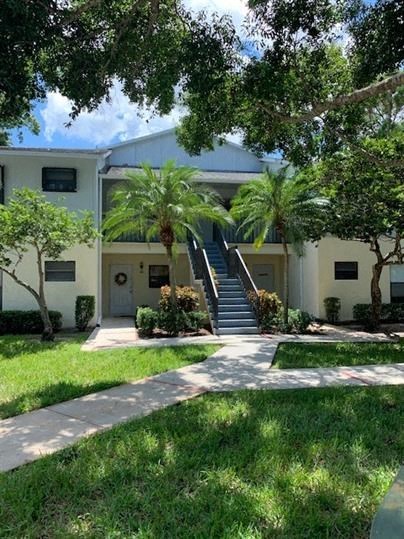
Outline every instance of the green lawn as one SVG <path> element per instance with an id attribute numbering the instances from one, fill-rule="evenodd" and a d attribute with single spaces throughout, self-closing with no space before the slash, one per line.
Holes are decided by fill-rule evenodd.
<path id="1" fill-rule="evenodd" d="M 122 349 L 94 352 L 81 352 L 80 347 L 85 337 L 71 338 L 46 344 L 41 342 L 36 338 L 10 336 L 0 338 L 0 419 L 19 414 L 126 382 L 180 367 L 203 360 L 217 350 L 217 346 L 207 345 L 155 348 L 142 348 Z"/>
<path id="2" fill-rule="evenodd" d="M 71 448 L 0 476 L 0 537 L 25 537 L 158 538 L 336 538 L 367 538 L 371 521 L 404 456 L 404 390 L 397 387 L 371 387 L 248 392 L 208 395 L 158 412 L 83 441 Z"/>
<path id="3" fill-rule="evenodd" d="M 284 343 L 279 346 L 276 353 L 274 367 L 285 369 L 289 368 L 320 367 L 349 366 L 397 363 L 404 362 L 404 340 L 399 343 L 302 343 L 297 344 L 291 343 Z"/>

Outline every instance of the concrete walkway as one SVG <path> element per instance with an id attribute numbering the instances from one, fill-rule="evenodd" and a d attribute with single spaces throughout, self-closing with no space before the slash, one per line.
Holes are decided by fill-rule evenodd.
<path id="1" fill-rule="evenodd" d="M 269 370 L 277 348 L 280 342 L 328 342 L 337 340 L 329 336 L 322 337 L 304 336 L 280 338 L 250 337 L 243 336 L 226 345 L 205 361 L 136 382 L 123 385 L 8 419 L 0 421 L 0 470 L 6 471 L 72 444 L 85 436 L 102 431 L 120 423 L 149 414 L 154 411 L 210 391 L 231 391 L 241 389 L 279 389 L 345 386 L 395 385 L 404 384 L 404 363 L 388 365 L 372 366 L 307 369 Z M 363 337 L 351 340 L 372 340 Z M 387 341 L 386 336 L 376 339 Z"/>

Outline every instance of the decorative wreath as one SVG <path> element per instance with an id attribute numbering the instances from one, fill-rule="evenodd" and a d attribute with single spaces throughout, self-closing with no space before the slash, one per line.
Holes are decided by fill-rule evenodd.
<path id="1" fill-rule="evenodd" d="M 125 273 L 121 272 L 120 272 L 116 274 L 115 278 L 115 282 L 118 286 L 122 286 L 126 284 L 127 280 L 127 276 Z"/>

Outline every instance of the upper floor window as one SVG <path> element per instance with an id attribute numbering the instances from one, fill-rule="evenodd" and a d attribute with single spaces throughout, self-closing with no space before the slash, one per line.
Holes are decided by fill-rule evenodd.
<path id="1" fill-rule="evenodd" d="M 75 168 L 56 168 L 44 167 L 42 170 L 42 187 L 43 191 L 60 192 L 77 192 L 77 176 Z"/>
<path id="2" fill-rule="evenodd" d="M 350 262 L 335 262 L 335 280 L 358 280 L 358 263 L 349 261 Z"/>
<path id="3" fill-rule="evenodd" d="M 56 282 L 70 282 L 75 281 L 75 261 L 45 261 L 45 281 Z"/>

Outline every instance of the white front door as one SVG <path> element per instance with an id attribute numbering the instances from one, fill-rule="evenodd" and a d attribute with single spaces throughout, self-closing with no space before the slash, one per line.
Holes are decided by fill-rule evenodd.
<path id="1" fill-rule="evenodd" d="M 264 289 L 270 291 L 274 291 L 274 268 L 273 264 L 253 264 L 252 278 L 255 284 L 258 289 Z"/>
<path id="2" fill-rule="evenodd" d="M 112 316 L 134 316 L 133 301 L 133 265 L 124 264 L 112 264 L 110 267 L 110 312 Z"/>

